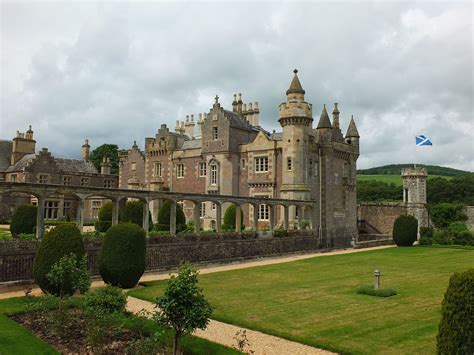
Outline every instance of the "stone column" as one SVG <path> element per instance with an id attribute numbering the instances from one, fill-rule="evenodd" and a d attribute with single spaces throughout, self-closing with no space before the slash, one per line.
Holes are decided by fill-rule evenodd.
<path id="1" fill-rule="evenodd" d="M 241 206 L 236 204 L 235 223 L 235 231 L 240 233 L 241 231 L 242 224 L 241 223 L 241 219 L 242 213 Z"/>
<path id="2" fill-rule="evenodd" d="M 253 206 L 253 230 L 256 232 L 258 232 L 258 204 L 254 205 Z"/>
<path id="3" fill-rule="evenodd" d="M 283 226 L 285 230 L 288 230 L 289 228 L 289 206 L 283 206 L 284 212 L 284 221 Z"/>
<path id="4" fill-rule="evenodd" d="M 300 206 L 295 206 L 295 217 L 298 216 L 298 218 L 295 218 L 295 225 L 296 229 L 301 230 L 302 223 L 301 222 L 301 217 L 302 210 Z"/>
<path id="5" fill-rule="evenodd" d="M 315 222 L 315 213 L 316 209 L 313 205 L 310 210 L 310 221 L 309 219 L 310 225 L 310 230 L 315 230 L 316 223 Z"/>
<path id="6" fill-rule="evenodd" d="M 84 219 L 84 199 L 80 198 L 77 202 L 76 222 L 78 228 L 81 232 L 83 231 Z"/>
<path id="7" fill-rule="evenodd" d="M 300 230 L 304 228 L 305 212 L 306 206 L 301 206 L 299 212 L 299 216 L 298 220 L 299 224 L 299 228 Z"/>
<path id="8" fill-rule="evenodd" d="M 119 220 L 119 199 L 115 199 L 113 200 L 112 201 L 112 226 L 115 225 L 117 225 Z"/>
<path id="9" fill-rule="evenodd" d="M 221 217 L 222 211 L 222 204 L 220 203 L 216 203 L 216 232 L 221 232 L 222 216 Z"/>
<path id="10" fill-rule="evenodd" d="M 145 200 L 143 204 L 143 220 L 142 224 L 143 228 L 145 231 L 146 237 L 149 237 L 149 204 L 148 200 Z"/>
<path id="11" fill-rule="evenodd" d="M 37 207 L 36 228 L 36 238 L 38 239 L 42 239 L 44 235 L 44 223 L 45 203 L 45 198 L 41 196 L 37 196 Z"/>
<path id="12" fill-rule="evenodd" d="M 273 233 L 275 225 L 275 206 L 271 205 L 270 204 L 269 223 L 269 229 L 271 233 Z"/>
<path id="13" fill-rule="evenodd" d="M 201 203 L 199 202 L 195 202 L 194 205 L 194 231 L 196 235 L 200 235 L 200 207 Z"/>
<path id="14" fill-rule="evenodd" d="M 170 234 L 173 236 L 177 235 L 176 234 L 176 201 L 170 201 Z"/>

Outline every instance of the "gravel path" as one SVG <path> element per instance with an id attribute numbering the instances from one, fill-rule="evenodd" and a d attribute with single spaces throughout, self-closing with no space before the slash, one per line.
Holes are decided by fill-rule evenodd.
<path id="1" fill-rule="evenodd" d="M 234 338 L 238 331 L 246 330 L 246 334 L 249 344 L 244 350 L 247 352 L 253 351 L 257 355 L 281 355 L 285 354 L 292 355 L 334 354 L 330 352 L 305 345 L 255 331 L 243 328 L 213 320 L 211 320 L 205 330 L 198 330 L 193 334 L 197 336 L 229 347 L 234 347 L 238 344 Z M 143 310 L 150 312 L 154 312 L 154 307 L 152 303 L 129 296 L 127 300 L 127 309 L 132 312 L 137 313 Z"/>

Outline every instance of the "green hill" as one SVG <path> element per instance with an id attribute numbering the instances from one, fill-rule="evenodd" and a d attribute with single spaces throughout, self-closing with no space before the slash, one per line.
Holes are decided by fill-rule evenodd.
<path id="1" fill-rule="evenodd" d="M 366 169 L 361 169 L 357 171 L 357 175 L 396 175 L 400 176 L 402 168 L 413 167 L 413 164 L 392 164 L 388 165 Z M 429 165 L 417 164 L 417 166 L 426 168 L 428 172 L 428 175 L 435 176 L 448 176 L 452 177 L 457 176 L 462 176 L 474 174 L 473 172 L 465 171 L 452 168 L 433 165 Z"/>

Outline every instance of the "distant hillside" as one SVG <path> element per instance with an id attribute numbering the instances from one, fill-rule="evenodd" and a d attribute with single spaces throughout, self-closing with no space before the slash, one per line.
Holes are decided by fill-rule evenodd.
<path id="1" fill-rule="evenodd" d="M 362 169 L 357 171 L 357 175 L 400 175 L 402 168 L 413 167 L 413 164 L 392 164 L 388 165 L 367 169 Z M 417 164 L 417 166 L 424 167 L 428 169 L 428 175 L 447 176 L 461 176 L 474 174 L 473 172 L 466 171 L 445 167 L 433 165 L 429 165 Z"/>

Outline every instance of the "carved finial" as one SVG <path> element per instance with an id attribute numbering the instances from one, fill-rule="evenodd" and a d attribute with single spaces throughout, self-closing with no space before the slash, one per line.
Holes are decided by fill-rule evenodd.
<path id="1" fill-rule="evenodd" d="M 293 72 L 295 73 L 293 74 L 295 74 L 299 73 L 298 72 L 297 68 L 296 70 L 295 68 Z"/>
<path id="2" fill-rule="evenodd" d="M 217 105 L 219 97 L 217 94 L 215 97 L 215 102 Z"/>

